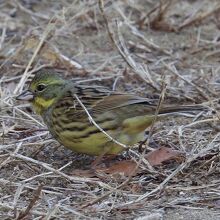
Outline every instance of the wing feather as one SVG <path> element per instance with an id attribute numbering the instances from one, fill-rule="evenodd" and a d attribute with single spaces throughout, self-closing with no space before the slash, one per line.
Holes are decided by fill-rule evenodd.
<path id="1" fill-rule="evenodd" d="M 79 98 L 85 106 L 89 111 L 92 111 L 92 113 L 99 114 L 109 111 L 113 109 L 119 108 L 127 106 L 134 104 L 144 104 L 147 106 L 151 107 L 151 108 L 156 106 L 153 102 L 153 101 L 146 98 L 142 98 L 131 94 L 127 94 L 116 92 L 112 92 L 104 88 L 84 87 L 83 89 L 79 87 L 76 94 L 80 97 Z"/>

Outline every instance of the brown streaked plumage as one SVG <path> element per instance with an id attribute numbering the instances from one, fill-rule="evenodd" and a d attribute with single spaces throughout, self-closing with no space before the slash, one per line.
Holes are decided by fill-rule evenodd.
<path id="1" fill-rule="evenodd" d="M 96 123 L 113 138 L 123 144 L 130 146 L 142 140 L 144 136 L 145 129 L 151 125 L 154 119 L 154 115 L 156 110 L 156 104 L 148 99 L 140 97 L 135 95 L 116 92 L 112 92 L 103 87 L 85 86 L 76 85 L 70 81 L 64 79 L 52 71 L 45 69 L 39 71 L 31 82 L 27 91 L 18 96 L 17 99 L 22 100 L 26 100 L 31 102 L 36 112 L 41 115 L 49 130 L 53 137 L 66 147 L 76 152 L 92 155 L 102 155 L 104 151 L 107 154 L 119 154 L 124 148 L 112 141 L 92 123 L 90 121 L 87 114 L 73 94 L 76 94 Z M 195 111 L 202 111 L 208 108 L 198 105 L 190 105 L 186 106 L 174 106 L 162 107 L 159 112 L 159 118 L 169 115 Z"/>

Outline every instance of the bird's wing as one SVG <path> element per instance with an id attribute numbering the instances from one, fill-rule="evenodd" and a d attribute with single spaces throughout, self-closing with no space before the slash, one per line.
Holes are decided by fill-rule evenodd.
<path id="1" fill-rule="evenodd" d="M 112 92 L 104 88 L 98 87 L 97 88 L 93 87 L 86 87 L 82 88 L 80 86 L 77 90 L 76 94 L 88 110 L 93 112 L 94 113 L 100 114 L 107 111 L 118 108 L 135 104 L 143 103 L 147 106 L 155 108 L 156 105 L 151 100 L 144 98 L 139 97 L 131 94 L 128 94 L 116 92 Z"/>

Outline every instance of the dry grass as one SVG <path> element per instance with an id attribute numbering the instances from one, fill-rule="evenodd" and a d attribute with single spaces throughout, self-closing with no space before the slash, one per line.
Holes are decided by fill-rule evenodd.
<path id="1" fill-rule="evenodd" d="M 0 118 L 1 125 L 0 130 L 0 215 L 2 219 L 91 219 L 134 219 L 144 215 L 155 216 L 160 219 L 165 209 L 182 207 L 193 209 L 207 208 L 218 209 L 220 200 L 219 159 L 219 150 L 220 144 L 218 104 L 220 89 L 219 50 L 219 32 L 220 6 L 218 1 L 159 1 L 147 0 L 143 5 L 141 1 L 122 0 L 105 2 L 99 1 L 52 1 L 24 1 L 3 1 L 0 6 L 0 26 L 1 30 L 0 43 L 0 107 L 1 111 Z M 29 78 L 37 69 L 50 66 L 79 83 L 103 84 L 114 90 L 127 91 L 151 98 L 159 98 L 165 81 L 166 85 L 165 103 L 181 104 L 196 103 L 203 103 L 216 111 L 216 113 L 208 112 L 191 118 L 185 117 L 173 117 L 166 121 L 155 123 L 151 138 L 160 146 L 168 146 L 186 153 L 186 161 L 176 161 L 151 168 L 135 148 L 131 156 L 140 163 L 142 169 L 137 175 L 128 177 L 108 175 L 104 173 L 85 174 L 93 158 L 76 154 L 57 145 L 50 137 L 41 119 L 33 113 L 29 106 L 15 101 L 14 97 L 22 90 Z M 147 151 L 153 147 L 149 144 Z"/>

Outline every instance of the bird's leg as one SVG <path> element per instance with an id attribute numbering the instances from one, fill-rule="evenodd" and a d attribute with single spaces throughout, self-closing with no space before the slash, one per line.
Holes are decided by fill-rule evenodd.
<path id="1" fill-rule="evenodd" d="M 143 139 L 140 143 L 139 141 L 138 152 L 141 153 L 144 151 L 143 146 L 146 142 L 149 136 L 149 132 L 147 129 L 145 132 L 145 136 L 144 141 Z"/>

